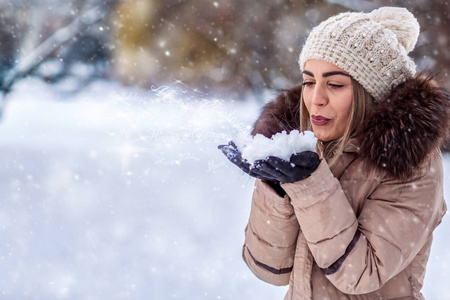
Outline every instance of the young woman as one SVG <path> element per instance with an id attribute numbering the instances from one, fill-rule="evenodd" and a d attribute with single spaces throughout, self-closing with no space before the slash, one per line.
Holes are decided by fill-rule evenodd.
<path id="1" fill-rule="evenodd" d="M 233 142 L 219 147 L 230 160 L 245 172 L 256 178 L 249 221 L 243 251 L 244 260 L 255 275 L 263 280 L 276 285 L 290 285 L 285 299 L 424 299 L 421 290 L 432 240 L 432 234 L 446 212 L 446 205 L 443 196 L 443 175 L 442 158 L 439 146 L 448 133 L 450 112 L 448 93 L 432 78 L 417 74 L 415 64 L 407 55 L 415 46 L 419 32 L 419 25 L 413 15 L 404 8 L 383 7 L 370 13 L 345 13 L 332 17 L 313 29 L 302 50 L 299 61 L 303 79 L 303 84 L 284 92 L 264 108 L 251 134 L 262 134 L 268 137 L 283 130 L 312 130 L 319 141 L 315 153 L 306 151 L 292 155 L 289 162 L 273 156 L 256 162 L 252 167 L 244 160 Z"/>

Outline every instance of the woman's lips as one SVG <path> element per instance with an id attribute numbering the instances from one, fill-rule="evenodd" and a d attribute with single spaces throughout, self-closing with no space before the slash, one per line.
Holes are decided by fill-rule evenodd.
<path id="1" fill-rule="evenodd" d="M 311 121 L 313 125 L 319 126 L 323 126 L 329 123 L 331 120 L 319 115 L 312 115 L 311 117 Z"/>

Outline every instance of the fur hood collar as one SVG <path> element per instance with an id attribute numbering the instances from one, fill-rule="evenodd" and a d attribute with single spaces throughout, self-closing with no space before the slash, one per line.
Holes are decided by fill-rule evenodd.
<path id="1" fill-rule="evenodd" d="M 356 136 L 355 140 L 359 148 L 359 155 L 365 158 L 369 163 L 378 168 L 385 169 L 388 173 L 396 178 L 410 178 L 416 169 L 434 148 L 440 146 L 449 133 L 450 120 L 450 97 L 448 91 L 437 83 L 433 77 L 418 74 L 392 90 L 390 94 L 384 101 L 375 104 L 372 114 L 366 119 Z M 262 134 L 269 138 L 274 134 L 284 130 L 289 131 L 300 128 L 300 104 L 301 84 L 290 89 L 282 91 L 275 100 L 265 105 L 252 130 L 252 135 Z"/>

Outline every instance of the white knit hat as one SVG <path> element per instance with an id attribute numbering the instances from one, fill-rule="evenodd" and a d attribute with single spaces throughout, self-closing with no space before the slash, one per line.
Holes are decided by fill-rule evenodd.
<path id="1" fill-rule="evenodd" d="M 347 72 L 357 81 L 378 101 L 382 101 L 389 93 L 393 87 L 413 76 L 416 72 L 416 65 L 408 55 L 414 48 L 418 38 L 420 27 L 415 17 L 406 8 L 390 7 L 382 7 L 369 13 L 352 12 L 342 13 L 326 20 L 313 29 L 304 46 L 300 55 L 299 63 L 302 71 L 308 59 L 318 59 L 327 61 L 339 67 Z"/>

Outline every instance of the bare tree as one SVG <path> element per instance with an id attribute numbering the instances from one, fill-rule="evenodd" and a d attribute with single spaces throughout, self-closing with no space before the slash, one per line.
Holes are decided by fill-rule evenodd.
<path id="1" fill-rule="evenodd" d="M 28 75 L 57 50 L 70 41 L 81 32 L 90 26 L 105 18 L 110 10 L 109 8 L 113 3 L 113 1 L 106 1 L 91 8 L 86 5 L 84 7 L 78 15 L 66 26 L 59 29 L 28 53 L 17 59 L 18 63 L 16 65 L 6 72 L 0 83 L 0 118 L 5 107 L 7 96 L 16 81 Z M 34 37 L 27 36 L 24 40 L 26 48 L 31 48 L 29 44 Z"/>

